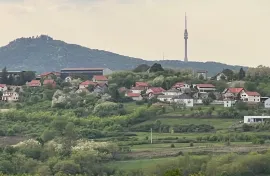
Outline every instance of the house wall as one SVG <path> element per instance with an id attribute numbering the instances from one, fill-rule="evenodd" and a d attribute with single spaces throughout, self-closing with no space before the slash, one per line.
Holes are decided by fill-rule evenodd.
<path id="1" fill-rule="evenodd" d="M 218 75 L 217 74 L 216 80 L 219 81 L 220 81 L 223 76 L 224 76 L 226 80 L 227 78 L 227 76 L 222 73 Z"/>
<path id="2" fill-rule="evenodd" d="M 140 97 L 133 97 L 131 98 L 135 101 L 141 101 L 143 99 L 142 96 L 138 96 Z"/>
<path id="3" fill-rule="evenodd" d="M 87 85 L 79 85 L 79 89 L 87 88 L 89 86 Z"/>
<path id="4" fill-rule="evenodd" d="M 260 102 L 260 96 L 248 96 L 248 102 L 256 102 L 256 103 Z"/>
<path id="5" fill-rule="evenodd" d="M 214 88 L 198 88 L 198 91 L 201 92 L 211 92 L 217 90 Z"/>
<path id="6" fill-rule="evenodd" d="M 172 102 L 173 101 L 172 98 L 158 98 L 160 97 L 156 98 L 160 101 L 167 102 Z"/>
<path id="7" fill-rule="evenodd" d="M 144 90 L 131 90 L 132 93 L 140 93 Z"/>
<path id="8" fill-rule="evenodd" d="M 270 99 L 267 99 L 264 103 L 265 108 L 270 108 Z"/>
<path id="9" fill-rule="evenodd" d="M 3 87 L 0 87 L 0 91 L 3 92 L 7 90 L 7 86 Z"/>
<path id="10" fill-rule="evenodd" d="M 224 101 L 224 107 L 232 107 L 232 101 Z"/>
<path id="11" fill-rule="evenodd" d="M 177 96 L 182 94 L 184 93 L 178 92 L 163 92 L 164 95 L 168 95 Z"/>

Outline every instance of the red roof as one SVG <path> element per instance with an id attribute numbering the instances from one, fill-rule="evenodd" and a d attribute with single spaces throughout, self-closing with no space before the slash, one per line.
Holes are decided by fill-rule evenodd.
<path id="1" fill-rule="evenodd" d="M 261 95 L 257 92 L 252 92 L 248 91 L 245 93 L 249 96 L 259 96 Z"/>
<path id="2" fill-rule="evenodd" d="M 56 83 L 54 80 L 50 79 L 46 80 L 44 80 L 43 83 L 43 85 L 54 84 Z"/>
<path id="3" fill-rule="evenodd" d="M 136 82 L 135 85 L 135 87 L 149 87 L 149 84 L 145 82 Z"/>
<path id="4" fill-rule="evenodd" d="M 131 90 L 144 90 L 146 88 L 142 87 L 132 87 Z"/>
<path id="5" fill-rule="evenodd" d="M 126 96 L 131 97 L 140 97 L 142 95 L 139 93 L 133 93 L 131 92 L 126 94 L 128 95 Z"/>
<path id="6" fill-rule="evenodd" d="M 2 88 L 6 87 L 6 84 L 0 84 L 1 89 Z"/>
<path id="7" fill-rule="evenodd" d="M 153 91 L 152 92 L 153 94 L 157 94 L 161 93 L 165 91 L 162 87 L 152 87 L 148 89 Z"/>
<path id="8" fill-rule="evenodd" d="M 241 92 L 241 91 L 245 89 L 243 88 L 228 88 L 227 91 L 228 92 L 237 94 Z"/>
<path id="9" fill-rule="evenodd" d="M 98 83 L 96 83 L 92 81 L 86 80 L 88 81 L 85 81 L 79 84 L 82 85 L 88 85 L 86 86 L 90 85 L 94 85 L 94 86 Z"/>
<path id="10" fill-rule="evenodd" d="M 108 78 L 102 75 L 96 75 L 92 78 L 98 81 L 108 81 Z"/>
<path id="11" fill-rule="evenodd" d="M 183 82 L 178 82 L 174 84 L 173 88 L 180 87 L 184 87 L 185 83 Z"/>
<path id="12" fill-rule="evenodd" d="M 211 84 L 197 84 L 197 87 L 204 88 L 215 88 L 215 86 Z"/>
<path id="13" fill-rule="evenodd" d="M 28 83 L 28 86 L 34 87 L 41 86 L 40 80 L 32 80 L 32 81 Z"/>

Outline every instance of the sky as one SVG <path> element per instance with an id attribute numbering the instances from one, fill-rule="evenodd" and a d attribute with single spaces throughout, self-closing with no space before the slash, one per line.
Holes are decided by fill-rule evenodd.
<path id="1" fill-rule="evenodd" d="M 188 55 L 189 61 L 213 61 L 236 65 L 254 66 L 263 65 L 270 66 L 270 1 L 268 0 L 0 0 L 0 19 L 1 23 L 0 34 L 0 46 L 6 45 L 11 41 L 20 37 L 28 37 L 43 34 L 49 35 L 55 39 L 84 46 L 95 49 L 105 50 L 133 57 L 142 58 L 148 60 L 160 60 L 164 58 L 170 60 L 184 60 L 184 16 L 186 11 L 188 20 L 188 31 L 189 35 L 188 44 Z"/>

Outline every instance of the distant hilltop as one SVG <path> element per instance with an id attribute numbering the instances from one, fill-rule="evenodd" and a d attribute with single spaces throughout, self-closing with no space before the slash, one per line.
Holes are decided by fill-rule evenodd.
<path id="1" fill-rule="evenodd" d="M 213 62 L 186 62 L 174 60 L 150 61 L 121 55 L 103 50 L 91 49 L 78 45 L 65 43 L 64 41 L 56 40 L 49 36 L 45 35 L 40 35 L 40 36 L 24 38 L 19 38 L 0 48 L 0 55 L 1 65 L 5 66 L 11 70 L 33 70 L 39 73 L 49 71 L 58 71 L 63 68 L 78 67 L 94 67 L 109 68 L 113 70 L 130 70 L 135 68 L 141 64 L 153 65 L 155 63 L 159 63 L 166 68 L 171 68 L 186 69 L 188 68 L 196 70 L 208 70 L 209 75 L 213 75 L 224 69 L 238 70 L 242 67 Z"/>

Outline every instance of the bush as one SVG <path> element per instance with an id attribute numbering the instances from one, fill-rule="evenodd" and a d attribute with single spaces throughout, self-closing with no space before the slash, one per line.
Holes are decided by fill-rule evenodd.
<path id="1" fill-rule="evenodd" d="M 146 102 L 143 100 L 139 100 L 141 101 L 136 101 L 136 105 L 142 105 Z"/>
<path id="2" fill-rule="evenodd" d="M 190 142 L 190 147 L 193 147 L 194 146 L 193 142 Z"/>
<path id="3" fill-rule="evenodd" d="M 172 148 L 175 148 L 175 145 L 173 144 L 172 143 L 170 147 Z"/>

